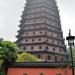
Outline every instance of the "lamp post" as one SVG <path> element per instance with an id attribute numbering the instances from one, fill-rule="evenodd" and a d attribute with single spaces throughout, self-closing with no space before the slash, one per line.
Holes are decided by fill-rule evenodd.
<path id="1" fill-rule="evenodd" d="M 74 70 L 73 57 L 72 50 L 72 46 L 74 46 L 74 42 L 75 36 L 71 36 L 71 30 L 69 30 L 69 36 L 66 37 L 66 40 L 68 40 L 68 45 L 70 46 L 71 58 L 71 62 L 72 66 L 71 64 L 72 68 L 72 75 L 74 75 Z"/>

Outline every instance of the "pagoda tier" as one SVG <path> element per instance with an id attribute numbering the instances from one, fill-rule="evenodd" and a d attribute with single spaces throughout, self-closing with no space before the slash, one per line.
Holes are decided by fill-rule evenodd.
<path id="1" fill-rule="evenodd" d="M 41 61 L 54 61 L 52 62 L 59 61 L 66 61 L 67 57 L 68 56 L 66 51 L 66 47 L 64 43 L 63 33 L 62 30 L 61 26 L 59 13 L 58 8 L 56 4 L 55 0 L 26 0 L 26 5 L 25 5 L 23 13 L 21 17 L 22 17 L 21 21 L 20 22 L 20 26 L 19 24 L 20 30 L 17 32 L 19 33 L 16 37 L 18 38 L 17 43 L 20 49 L 19 53 L 20 52 L 25 52 L 33 54 L 39 58 L 43 60 Z"/>

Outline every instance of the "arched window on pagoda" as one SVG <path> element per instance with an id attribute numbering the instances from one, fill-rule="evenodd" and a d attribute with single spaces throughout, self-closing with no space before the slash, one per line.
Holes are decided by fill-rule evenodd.
<path id="1" fill-rule="evenodd" d="M 38 58 L 41 58 L 41 55 L 38 55 Z"/>
<path id="2" fill-rule="evenodd" d="M 42 46 L 39 46 L 39 49 L 42 49 Z"/>
<path id="3" fill-rule="evenodd" d="M 23 47 L 23 50 L 26 50 L 26 47 Z"/>
<path id="4" fill-rule="evenodd" d="M 46 46 L 45 50 L 48 50 L 49 48 L 50 47 Z"/>
<path id="5" fill-rule="evenodd" d="M 40 31 L 40 34 L 42 34 L 42 31 Z"/>
<path id="6" fill-rule="evenodd" d="M 61 61 L 64 61 L 63 57 L 62 56 Z"/>
<path id="7" fill-rule="evenodd" d="M 51 60 L 51 56 L 49 54 L 48 56 L 48 60 Z"/>
<path id="8" fill-rule="evenodd" d="M 57 56 L 55 56 L 55 62 L 57 62 Z"/>
<path id="9" fill-rule="evenodd" d="M 35 49 L 33 48 L 35 47 L 31 46 L 31 50 Z"/>

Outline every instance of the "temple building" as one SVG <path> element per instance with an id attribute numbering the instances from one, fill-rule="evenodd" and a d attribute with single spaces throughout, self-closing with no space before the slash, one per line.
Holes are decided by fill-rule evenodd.
<path id="1" fill-rule="evenodd" d="M 21 29 L 18 32 L 17 39 L 18 37 L 17 43 L 20 49 L 20 52 L 25 52 L 30 53 L 36 56 L 41 59 L 43 60 L 41 61 L 53 62 L 66 61 L 67 59 L 67 54 L 66 47 L 64 41 L 63 34 L 61 26 L 60 17 L 57 5 L 55 0 L 26 0 L 26 2 L 22 16 L 21 16 L 22 18 L 20 22 L 19 28 Z"/>

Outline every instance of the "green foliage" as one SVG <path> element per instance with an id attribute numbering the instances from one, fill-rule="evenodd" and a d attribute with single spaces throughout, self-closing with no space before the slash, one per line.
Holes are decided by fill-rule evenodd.
<path id="1" fill-rule="evenodd" d="M 0 69 L 1 71 L 1 66 L 3 62 L 4 61 L 0 60 Z"/>
<path id="2" fill-rule="evenodd" d="M 23 53 L 18 55 L 17 63 L 18 62 L 34 62 L 41 61 L 41 60 L 34 56 L 29 53 L 24 53 L 26 52 Z"/>
<path id="3" fill-rule="evenodd" d="M 7 69 L 4 67 L 8 67 L 9 64 L 7 63 L 11 62 L 15 62 L 17 58 L 18 48 L 16 44 L 12 42 L 8 41 L 1 41 L 0 44 L 0 70 L 1 74 L 0 75 L 4 75 L 3 72 L 6 73 Z"/>
<path id="4" fill-rule="evenodd" d="M 18 48 L 16 44 L 12 42 L 8 41 L 3 41 L 1 42 L 0 43 L 0 59 L 4 61 L 7 60 L 10 62 L 12 62 L 16 60 L 18 51 Z"/>
<path id="5" fill-rule="evenodd" d="M 0 72 L 0 75 L 5 75 L 5 73 L 4 72 Z"/>

